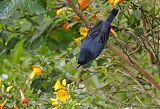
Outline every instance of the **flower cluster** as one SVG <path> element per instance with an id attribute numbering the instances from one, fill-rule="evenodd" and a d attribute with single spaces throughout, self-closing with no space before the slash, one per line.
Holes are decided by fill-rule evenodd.
<path id="1" fill-rule="evenodd" d="M 59 17 L 62 17 L 63 19 L 64 15 L 67 15 L 71 13 L 71 9 L 66 7 L 62 7 L 64 8 L 61 8 L 56 11 L 56 15 Z M 61 26 L 63 29 L 67 31 L 70 30 L 69 23 L 70 25 L 70 21 L 65 21 L 67 20 L 63 21 L 63 22 Z M 71 18 L 70 19 L 74 21 L 76 21 L 80 20 L 80 17 L 76 15 L 70 16 Z"/>
<path id="2" fill-rule="evenodd" d="M 66 85 L 67 86 L 66 80 L 65 78 L 62 82 L 62 85 L 59 80 L 57 80 L 54 86 L 54 89 L 56 93 L 56 98 L 51 98 L 52 105 L 55 107 L 58 107 L 59 103 L 59 101 L 62 102 L 66 102 L 68 100 L 69 96 L 67 89 Z"/>

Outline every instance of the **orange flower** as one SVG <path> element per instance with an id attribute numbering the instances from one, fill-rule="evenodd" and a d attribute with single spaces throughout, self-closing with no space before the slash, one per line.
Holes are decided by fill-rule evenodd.
<path id="1" fill-rule="evenodd" d="M 80 17 L 76 15 L 75 14 L 72 18 L 72 20 L 80 20 Z"/>
<path id="2" fill-rule="evenodd" d="M 66 27 L 70 24 L 67 22 L 62 25 L 63 29 L 68 30 L 70 29 L 68 27 Z"/>
<path id="3" fill-rule="evenodd" d="M 28 101 L 24 95 L 21 89 L 18 91 L 20 91 L 21 99 L 21 104 L 26 105 L 24 104 L 28 105 Z"/>
<path id="4" fill-rule="evenodd" d="M 6 98 L 4 102 L 0 104 L 0 109 L 4 109 L 3 108 L 7 102 L 7 100 Z"/>
<path id="5" fill-rule="evenodd" d="M 89 6 L 90 0 L 78 0 L 78 2 L 80 10 L 84 11 L 82 10 L 84 10 Z"/>
<path id="6" fill-rule="evenodd" d="M 33 65 L 32 68 L 33 72 L 35 72 L 35 74 L 41 76 L 42 74 L 42 69 L 40 67 Z"/>
<path id="7" fill-rule="evenodd" d="M 41 76 L 42 74 L 42 68 L 41 68 L 37 66 L 33 65 L 32 67 L 32 71 L 30 75 L 29 76 L 28 80 L 29 80 L 33 79 L 35 75 Z"/>
<path id="8" fill-rule="evenodd" d="M 119 2 L 123 2 L 125 0 L 108 0 L 108 1 L 112 6 L 116 6 Z"/>

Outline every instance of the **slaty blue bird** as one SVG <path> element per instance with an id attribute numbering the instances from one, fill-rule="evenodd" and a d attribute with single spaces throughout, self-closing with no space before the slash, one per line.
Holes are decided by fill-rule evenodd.
<path id="1" fill-rule="evenodd" d="M 104 47 L 106 44 L 109 38 L 110 26 L 112 22 L 116 16 L 118 12 L 118 10 L 114 8 L 106 19 L 105 21 L 101 21 L 95 26 L 91 29 L 89 31 L 86 37 L 82 42 L 80 48 L 80 53 L 78 59 L 78 64 L 79 64 L 77 68 L 82 65 L 86 64 L 91 61 L 98 57 L 104 48 Z"/>

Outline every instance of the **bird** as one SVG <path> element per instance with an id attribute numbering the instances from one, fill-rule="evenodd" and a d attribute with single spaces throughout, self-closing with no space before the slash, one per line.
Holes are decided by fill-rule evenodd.
<path id="1" fill-rule="evenodd" d="M 118 9 L 114 8 L 113 8 L 108 17 L 103 21 L 101 21 L 95 26 L 91 29 L 89 31 L 87 35 L 83 41 L 82 42 L 80 46 L 80 52 L 78 58 L 78 65 L 77 69 L 78 68 L 82 65 L 86 64 L 98 57 L 104 48 L 104 47 L 106 44 L 109 38 L 110 26 L 112 22 L 118 13 Z"/>

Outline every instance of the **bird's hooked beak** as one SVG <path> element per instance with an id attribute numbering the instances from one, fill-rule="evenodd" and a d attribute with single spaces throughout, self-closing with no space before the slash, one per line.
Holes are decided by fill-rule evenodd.
<path id="1" fill-rule="evenodd" d="M 77 68 L 75 69 L 78 69 L 81 65 L 82 64 L 78 64 Z"/>

